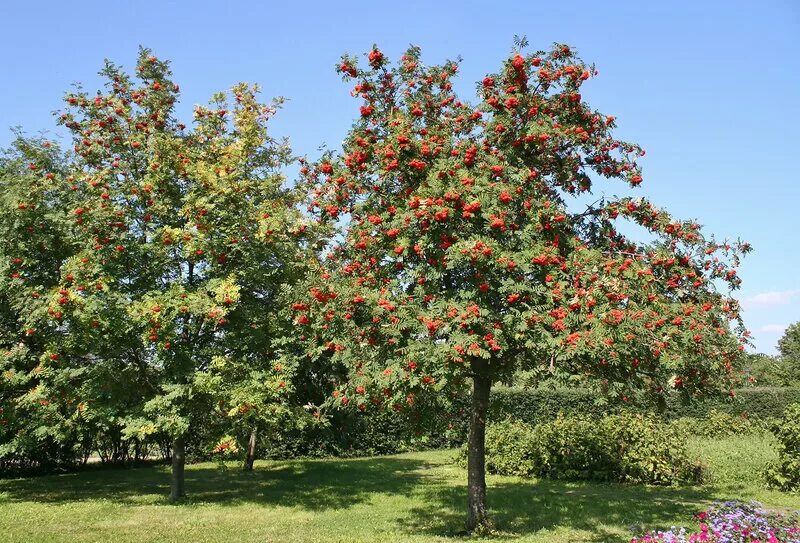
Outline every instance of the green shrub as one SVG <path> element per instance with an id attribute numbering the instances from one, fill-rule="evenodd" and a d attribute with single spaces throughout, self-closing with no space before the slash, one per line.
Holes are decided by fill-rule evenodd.
<path id="1" fill-rule="evenodd" d="M 702 481 L 702 466 L 698 461 L 690 457 L 682 434 L 655 417 L 630 414 L 622 414 L 603 418 L 599 426 L 601 431 L 611 439 L 616 452 L 615 464 L 616 478 L 623 482 L 653 484 L 694 483 Z"/>
<path id="2" fill-rule="evenodd" d="M 795 403 L 786 408 L 783 419 L 773 426 L 772 430 L 778 442 L 778 461 L 768 467 L 765 474 L 767 481 L 770 486 L 784 490 L 800 490 L 800 403 Z"/>
<path id="3" fill-rule="evenodd" d="M 688 454 L 683 436 L 676 430 L 654 417 L 627 413 L 602 417 L 559 415 L 552 421 L 533 426 L 520 421 L 507 420 L 489 425 L 487 432 L 486 462 L 489 472 L 507 475 L 533 476 L 572 480 L 615 481 L 638 484 L 655 484 L 692 483 L 699 482 L 702 477 L 701 465 Z"/>
<path id="4" fill-rule="evenodd" d="M 263 445 L 264 457 L 275 459 L 310 457 L 352 457 L 391 454 L 415 450 L 450 447 L 458 445 L 463 441 L 448 428 L 450 421 L 447 417 L 425 418 L 416 413 L 375 411 L 365 413 L 350 411 L 335 412 L 327 425 L 309 425 L 299 428 L 279 429 L 269 435 Z"/>
<path id="5" fill-rule="evenodd" d="M 489 472 L 511 475 L 524 476 L 530 476 L 534 474 L 535 464 L 533 456 L 534 452 L 534 428 L 525 422 L 509 420 L 500 423 L 491 425 L 487 428 L 486 437 L 486 467 Z"/>
<path id="6" fill-rule="evenodd" d="M 712 409 L 732 415 L 764 420 L 781 418 L 784 414 L 784 410 L 791 404 L 800 402 L 800 388 L 792 387 L 752 387 L 737 389 L 734 398 L 717 396 L 685 403 L 681 401 L 678 396 L 669 397 L 667 401 L 666 418 L 672 420 L 687 416 L 702 418 L 708 414 Z"/>
<path id="7" fill-rule="evenodd" d="M 597 419 L 580 416 L 557 416 L 555 420 L 536 426 L 534 430 L 534 448 L 535 474 L 544 477 L 573 480 L 614 480 L 613 451 L 614 447 L 610 437 L 603 431 Z"/>

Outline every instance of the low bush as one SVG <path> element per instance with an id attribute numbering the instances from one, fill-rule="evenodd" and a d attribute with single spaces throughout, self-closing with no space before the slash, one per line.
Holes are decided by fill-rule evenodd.
<path id="1" fill-rule="evenodd" d="M 487 429 L 486 436 L 486 465 L 488 472 L 521 476 L 530 476 L 535 473 L 536 465 L 534 458 L 535 450 L 534 428 L 525 422 L 509 420 L 502 423 L 490 425 Z"/>
<path id="2" fill-rule="evenodd" d="M 555 420 L 534 426 L 510 419 L 488 426 L 486 441 L 486 454 L 487 468 L 490 472 L 507 475 L 532 476 L 572 480 L 616 481 L 637 484 L 655 484 L 694 483 L 702 479 L 702 466 L 688 454 L 682 434 L 654 417 L 631 414 L 619 414 L 602 417 L 578 416 L 557 416 Z"/>
<path id="3" fill-rule="evenodd" d="M 535 469 L 534 475 L 551 478 L 573 480 L 611 480 L 617 477 L 619 464 L 615 460 L 615 449 L 612 436 L 606 433 L 602 427 L 609 418 L 595 419 L 590 417 L 570 416 L 558 416 L 554 421 L 537 425 L 534 430 L 533 441 Z"/>
<path id="4" fill-rule="evenodd" d="M 768 467 L 765 474 L 768 484 L 772 487 L 791 491 L 800 490 L 800 403 L 795 403 L 786 408 L 784 416 L 778 423 L 773 425 L 772 430 L 778 442 L 778 461 Z"/>
<path id="5" fill-rule="evenodd" d="M 689 454 L 684 436 L 656 417 L 631 414 L 622 414 L 606 417 L 600 421 L 599 429 L 608 435 L 615 449 L 611 458 L 616 470 L 616 478 L 623 482 L 652 484 L 697 483 L 703 479 L 703 470 L 699 460 L 692 458 Z"/>

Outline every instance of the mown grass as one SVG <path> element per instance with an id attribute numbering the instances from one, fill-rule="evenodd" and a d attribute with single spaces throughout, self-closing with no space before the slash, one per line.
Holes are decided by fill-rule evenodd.
<path id="1" fill-rule="evenodd" d="M 363 542 L 454 542 L 467 540 L 462 531 L 466 495 L 464 470 L 452 464 L 453 451 L 436 451 L 366 459 L 257 462 L 254 473 L 242 473 L 236 466 L 222 472 L 216 464 L 196 464 L 187 469 L 188 500 L 176 506 L 167 502 L 168 468 L 164 466 L 112 470 L 96 468 L 77 473 L 32 478 L 0 480 L 0 539 L 3 543 L 88 542 Z M 518 479 L 511 477 L 489 477 L 489 501 L 500 530 L 491 540 L 523 542 L 622 542 L 630 538 L 630 527 L 660 528 L 689 523 L 691 515 L 713 499 L 756 499 L 776 508 L 800 509 L 800 495 L 764 490 L 758 474 L 774 455 L 768 438 L 746 436 L 711 440 L 692 440 L 690 448 L 708 464 L 713 481 L 699 488 L 665 488 Z"/>

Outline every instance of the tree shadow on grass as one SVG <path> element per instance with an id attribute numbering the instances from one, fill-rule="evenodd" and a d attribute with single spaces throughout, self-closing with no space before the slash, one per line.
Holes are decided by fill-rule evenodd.
<path id="1" fill-rule="evenodd" d="M 676 488 L 633 486 L 593 483 L 573 483 L 545 480 L 513 480 L 489 483 L 488 496 L 490 512 L 501 534 L 507 538 L 548 530 L 584 531 L 590 533 L 584 541 L 623 541 L 631 535 L 630 529 L 634 528 L 638 531 L 670 528 L 678 519 L 685 524 L 690 523 L 692 516 L 714 497 L 708 490 L 697 488 Z M 425 508 L 414 508 L 408 517 L 399 521 L 402 528 L 410 533 L 424 533 L 434 536 L 459 539 L 464 536 L 464 523 L 466 516 L 466 485 L 442 486 L 426 489 L 422 494 Z"/>
<path id="2" fill-rule="evenodd" d="M 187 466 L 186 477 L 187 499 L 183 503 L 194 504 L 211 503 L 223 506 L 234 506 L 246 503 L 269 505 L 296 506 L 311 510 L 340 509 L 365 501 L 376 494 L 395 494 L 408 492 L 418 484 L 424 475 L 416 472 L 425 466 L 425 461 L 405 458 L 387 457 L 381 458 L 342 460 L 317 460 L 259 463 L 254 471 L 246 472 L 236 468 L 223 469 L 207 464 Z M 166 496 L 169 492 L 169 468 L 165 466 L 109 470 L 88 470 L 69 474 L 0 481 L 0 501 L 58 503 L 104 499 L 111 502 L 132 505 L 168 504 Z"/>
<path id="3" fill-rule="evenodd" d="M 212 504 L 224 507 L 251 504 L 297 507 L 313 511 L 348 508 L 371 500 L 379 495 L 408 495 L 414 507 L 395 521 L 404 532 L 457 539 L 462 538 L 466 507 L 466 486 L 460 476 L 438 470 L 446 459 L 429 460 L 403 456 L 340 460 L 312 460 L 277 462 L 259 462 L 252 473 L 235 468 L 222 470 L 211 464 L 188 466 L 186 473 L 187 500 L 182 505 Z M 635 524 L 644 529 L 669 528 L 673 522 L 689 522 L 693 514 L 714 497 L 714 489 L 645 487 L 609 484 L 527 480 L 497 477 L 490 479 L 488 495 L 491 512 L 503 536 L 511 538 L 544 530 L 585 531 L 584 541 L 624 541 L 628 527 Z M 101 499 L 130 506 L 166 504 L 169 490 L 169 469 L 166 465 L 129 469 L 94 469 L 68 474 L 22 479 L 0 480 L 0 502 L 66 503 Z"/>

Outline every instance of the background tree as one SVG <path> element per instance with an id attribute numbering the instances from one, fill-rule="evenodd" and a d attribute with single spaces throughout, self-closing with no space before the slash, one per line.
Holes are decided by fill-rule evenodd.
<path id="1" fill-rule="evenodd" d="M 763 353 L 743 353 L 742 372 L 741 386 L 785 386 L 781 368 L 781 361 L 780 357 L 767 355 Z"/>
<path id="2" fill-rule="evenodd" d="M 73 135 L 74 157 L 61 171 L 35 160 L 29 168 L 64 194 L 54 224 L 66 224 L 65 238 L 69 256 L 48 269 L 47 281 L 34 275 L 42 260 L 16 272 L 6 290 L 15 297 L 21 330 L 41 330 L 43 370 L 59 382 L 73 381 L 90 392 L 79 399 L 81 416 L 87 418 L 116 400 L 110 385 L 124 380 L 124 386 L 141 392 L 141 401 L 128 407 L 124 434 L 143 438 L 163 431 L 172 438 L 173 476 L 171 498 L 182 497 L 185 442 L 193 436 L 199 421 L 244 405 L 219 406 L 219 379 L 262 379 L 268 388 L 280 379 L 274 362 L 280 358 L 282 326 L 276 325 L 282 302 L 281 289 L 302 274 L 305 264 L 306 221 L 296 208 L 296 191 L 286 187 L 280 169 L 291 160 L 288 145 L 267 135 L 267 122 L 281 102 L 266 105 L 257 101 L 258 88 L 241 83 L 226 94 L 217 94 L 208 107 L 195 107 L 193 130 L 173 117 L 179 89 L 170 78 L 169 65 L 141 49 L 134 78 L 109 62 L 101 72 L 108 84 L 93 96 L 79 89 L 66 95 L 67 108 L 58 119 Z M 228 371 L 227 366 L 246 367 L 245 371 Z M 29 247 L 45 241 L 40 234 Z M 8 254 L 13 261 L 26 255 Z"/>
<path id="3" fill-rule="evenodd" d="M 468 531 L 490 526 L 486 500 L 484 449 L 486 415 L 492 384 L 521 368 L 548 366 L 562 373 L 583 375 L 601 383 L 608 394 L 626 400 L 676 389 L 689 396 L 731 387 L 742 331 L 738 304 L 722 286 L 735 289 L 740 282 L 733 267 L 748 246 L 717 242 L 702 235 L 697 222 L 678 221 L 643 198 L 603 198 L 583 208 L 598 178 L 612 178 L 636 188 L 642 180 L 637 160 L 645 151 L 613 137 L 614 118 L 592 110 L 583 102 L 579 87 L 596 72 L 564 44 L 526 55 L 516 51 L 478 85 L 479 104 L 476 108 L 454 94 L 452 79 L 459 69 L 456 61 L 430 67 L 421 62 L 419 49 L 411 47 L 394 66 L 377 47 L 370 51 L 363 69 L 354 57 L 344 56 L 337 70 L 354 83 L 353 94 L 364 102 L 340 153 L 329 154 L 302 172 L 314 187 L 311 209 L 321 222 L 343 221 L 347 228 L 333 244 L 319 282 L 296 304 L 296 321 L 309 339 L 309 351 L 316 355 L 322 350 L 350 370 L 332 396 L 333 404 L 366 410 L 371 404 L 397 409 L 417 403 L 422 394 L 444 397 L 473 382 L 468 457 Z M 621 234 L 621 222 L 639 227 L 645 242 Z"/>
<path id="4" fill-rule="evenodd" d="M 778 350 L 780 354 L 780 361 L 778 370 L 779 378 L 784 386 L 797 386 L 800 382 L 800 322 L 789 325 L 778 343 Z"/>
<path id="5" fill-rule="evenodd" d="M 787 359 L 796 360 L 800 360 L 800 322 L 788 326 L 783 335 L 778 342 L 778 350 L 781 356 Z"/>

